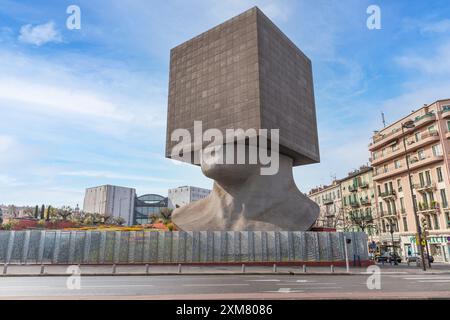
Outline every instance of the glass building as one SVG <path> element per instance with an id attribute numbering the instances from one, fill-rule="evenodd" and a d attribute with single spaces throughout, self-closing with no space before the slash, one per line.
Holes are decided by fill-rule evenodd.
<path id="1" fill-rule="evenodd" d="M 134 224 L 144 224 L 151 223 L 151 217 L 159 214 L 162 208 L 167 208 L 168 202 L 168 198 L 160 195 L 154 194 L 147 194 L 135 198 L 134 215 Z"/>

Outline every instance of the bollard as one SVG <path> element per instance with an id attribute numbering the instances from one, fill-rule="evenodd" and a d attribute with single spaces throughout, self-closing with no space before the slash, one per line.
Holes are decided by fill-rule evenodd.
<path id="1" fill-rule="evenodd" d="M 178 264 L 178 273 L 182 273 L 182 265 L 180 264 Z"/>
<path id="2" fill-rule="evenodd" d="M 333 273 L 334 273 L 334 265 L 331 265 L 330 268 L 330 272 Z"/>
<path id="3" fill-rule="evenodd" d="M 273 264 L 273 272 L 276 273 L 277 271 L 277 265 L 275 264 Z"/>
<path id="4" fill-rule="evenodd" d="M 9 264 L 5 263 L 3 269 L 3 274 L 6 275 L 7 273 L 8 265 Z"/>
<path id="5" fill-rule="evenodd" d="M 116 274 L 116 264 L 113 264 L 112 269 L 112 274 Z"/>
<path id="6" fill-rule="evenodd" d="M 40 273 L 40 275 L 43 275 L 45 272 L 45 265 L 43 264 L 41 264 Z"/>
<path id="7" fill-rule="evenodd" d="M 245 273 L 245 264 L 242 264 L 241 271 L 243 273 Z"/>
<path id="8" fill-rule="evenodd" d="M 303 266 L 303 273 L 306 273 L 307 271 L 305 263 Z"/>
<path id="9" fill-rule="evenodd" d="M 146 274 L 150 273 L 149 272 L 149 264 L 147 264 L 145 265 L 146 269 Z"/>

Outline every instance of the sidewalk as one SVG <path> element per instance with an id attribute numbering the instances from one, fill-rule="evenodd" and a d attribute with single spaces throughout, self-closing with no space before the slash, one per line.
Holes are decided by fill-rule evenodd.
<path id="1" fill-rule="evenodd" d="M 366 268 L 354 267 L 350 267 L 350 272 L 347 274 L 345 267 L 334 267 L 333 273 L 330 267 L 306 267 L 306 273 L 301 265 L 296 267 L 277 266 L 276 268 L 264 266 L 245 266 L 244 269 L 240 266 L 196 266 L 182 265 L 181 268 L 177 265 L 118 265 L 114 267 L 113 265 L 80 265 L 81 274 L 85 276 L 109 276 L 113 275 L 117 276 L 168 275 L 268 275 L 353 275 L 369 274 Z M 0 265 L 0 277 L 29 276 L 66 276 L 72 274 L 75 270 L 70 270 L 68 265 L 44 265 L 44 269 L 39 265 L 8 265 L 5 271 L 4 265 Z M 450 265 L 446 264 L 437 264 L 425 272 L 417 267 L 404 265 L 397 266 L 385 265 L 379 265 L 382 274 L 450 274 Z"/>

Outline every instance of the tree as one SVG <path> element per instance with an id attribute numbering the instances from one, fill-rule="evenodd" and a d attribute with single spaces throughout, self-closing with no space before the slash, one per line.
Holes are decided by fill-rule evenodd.
<path id="1" fill-rule="evenodd" d="M 46 221 L 50 221 L 51 218 L 53 213 L 53 209 L 51 205 L 49 205 L 47 209 L 47 214 L 45 218 Z"/>
<path id="2" fill-rule="evenodd" d="M 160 214 L 167 220 L 170 220 L 173 210 L 174 209 L 167 208 L 163 208 L 160 210 Z"/>
<path id="3" fill-rule="evenodd" d="M 350 221 L 351 225 L 358 227 L 362 232 L 364 232 L 368 229 L 373 227 L 374 225 L 374 220 L 371 214 L 365 213 L 367 214 L 361 213 L 362 214 L 354 213 L 350 213 L 348 217 L 349 221 Z"/>
<path id="4" fill-rule="evenodd" d="M 121 226 L 125 223 L 125 219 L 121 217 L 116 217 L 112 219 L 113 223 L 119 226 Z"/>
<path id="5" fill-rule="evenodd" d="M 39 208 L 37 204 L 35 207 L 34 213 L 34 217 L 35 219 L 39 219 Z"/>
<path id="6" fill-rule="evenodd" d="M 64 206 L 56 210 L 56 215 L 62 218 L 63 221 L 65 221 L 69 218 L 68 217 L 72 215 L 73 211 L 74 210 L 70 207 L 68 206 Z"/>
<path id="7" fill-rule="evenodd" d="M 42 204 L 40 212 L 40 219 L 43 220 L 45 219 L 45 206 L 46 205 Z"/>

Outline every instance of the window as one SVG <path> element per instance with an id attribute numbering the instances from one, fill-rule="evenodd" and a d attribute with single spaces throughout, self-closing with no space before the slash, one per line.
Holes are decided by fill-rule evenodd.
<path id="1" fill-rule="evenodd" d="M 435 125 L 430 126 L 428 128 L 428 132 L 431 133 L 435 132 L 436 130 L 435 129 Z"/>
<path id="2" fill-rule="evenodd" d="M 402 192 L 402 190 L 401 179 L 397 179 L 397 182 L 398 192 Z"/>
<path id="3" fill-rule="evenodd" d="M 434 228 L 435 230 L 440 229 L 439 221 L 438 216 L 439 215 L 435 214 L 433 215 L 434 223 Z"/>
<path id="4" fill-rule="evenodd" d="M 420 172 L 419 175 L 420 185 L 422 188 L 425 184 L 423 172 Z"/>
<path id="5" fill-rule="evenodd" d="M 427 185 L 431 185 L 431 177 L 430 172 L 428 169 L 426 172 L 425 170 L 426 181 Z"/>
<path id="6" fill-rule="evenodd" d="M 431 218 L 429 214 L 428 216 L 427 214 L 426 219 L 428 225 L 428 229 L 430 230 L 434 230 L 433 229 Z"/>
<path id="7" fill-rule="evenodd" d="M 441 145 L 439 144 L 435 145 L 432 146 L 433 155 L 436 156 L 441 156 L 442 154 L 442 152 Z"/>
<path id="8" fill-rule="evenodd" d="M 425 154 L 423 149 L 422 149 L 418 151 L 418 156 L 419 160 L 421 160 L 425 159 Z"/>
<path id="9" fill-rule="evenodd" d="M 387 173 L 388 171 L 388 165 L 384 165 L 383 168 L 384 173 Z"/>
<path id="10" fill-rule="evenodd" d="M 395 169 L 399 169 L 401 166 L 400 160 L 396 160 L 394 163 Z"/>
<path id="11" fill-rule="evenodd" d="M 415 140 L 417 143 L 420 139 L 420 135 L 419 132 L 416 132 L 414 136 L 415 136 Z"/>
<path id="12" fill-rule="evenodd" d="M 403 217 L 403 223 L 404 231 L 407 232 L 408 230 L 407 218 L 405 217 Z"/>
<path id="13" fill-rule="evenodd" d="M 401 212 L 404 213 L 405 213 L 404 203 L 404 199 L 402 196 L 400 199 Z"/>
<path id="14" fill-rule="evenodd" d="M 436 169 L 438 182 L 442 182 L 443 180 L 442 169 L 441 167 L 437 167 Z"/>
<path id="15" fill-rule="evenodd" d="M 449 132 L 450 130 L 450 121 L 447 121 L 447 128 Z"/>
<path id="16" fill-rule="evenodd" d="M 440 192 L 442 206 L 443 208 L 447 208 L 448 207 L 448 203 L 446 195 L 445 189 L 441 189 Z"/>
<path id="17" fill-rule="evenodd" d="M 450 228 L 450 214 L 447 210 L 447 212 L 445 212 L 447 227 L 448 228 Z"/>

